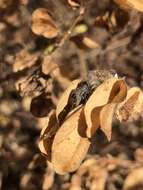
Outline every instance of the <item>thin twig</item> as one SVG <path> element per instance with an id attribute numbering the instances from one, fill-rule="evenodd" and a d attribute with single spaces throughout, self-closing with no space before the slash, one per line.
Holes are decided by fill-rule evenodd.
<path id="1" fill-rule="evenodd" d="M 85 7 L 81 6 L 79 11 L 79 15 L 74 20 L 69 29 L 65 32 L 60 40 L 60 42 L 56 43 L 54 46 L 53 51 L 49 54 L 47 55 L 51 56 L 60 49 L 71 36 L 74 29 L 77 23 L 82 19 L 85 12 Z"/>
<path id="2" fill-rule="evenodd" d="M 78 17 L 74 20 L 72 24 L 66 33 L 64 34 L 59 43 L 56 43 L 54 47 L 52 52 L 47 56 L 51 56 L 51 60 L 49 61 L 52 61 L 55 53 L 61 48 L 70 37 L 72 33 L 72 32 L 76 25 L 82 18 L 85 12 L 85 9 L 82 5 L 80 8 Z M 15 80 L 21 77 L 22 75 L 23 77 L 23 73 L 25 75 L 30 68 L 28 68 L 24 69 L 23 71 L 21 71 L 10 73 L 5 76 L 0 78 L 0 83 L 2 83 L 11 79 Z M 41 65 L 40 63 L 38 67 L 35 63 L 35 65 L 32 66 L 34 67 L 38 70 L 40 69 Z"/>

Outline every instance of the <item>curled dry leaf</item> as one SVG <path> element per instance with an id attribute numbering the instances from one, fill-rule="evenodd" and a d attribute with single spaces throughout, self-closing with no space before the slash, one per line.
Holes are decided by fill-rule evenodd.
<path id="1" fill-rule="evenodd" d="M 57 36 L 59 31 L 58 32 L 58 28 L 55 22 L 51 16 L 50 15 L 47 9 L 43 8 L 39 8 L 35 10 L 32 15 L 32 30 L 35 34 L 45 36 L 43 37 L 49 38 L 53 38 Z"/>
<path id="2" fill-rule="evenodd" d="M 129 89 L 125 101 L 119 104 L 118 104 L 116 112 L 116 116 L 119 121 L 127 121 L 127 120 L 135 118 L 135 116 L 143 110 L 143 92 L 139 89 L 141 88 L 136 87 L 132 87 L 134 88 Z"/>
<path id="3" fill-rule="evenodd" d="M 116 103 L 110 103 L 112 104 L 108 104 L 103 107 L 100 113 L 100 127 L 103 132 L 106 136 L 109 141 L 111 140 L 112 123 L 113 116 L 115 111 L 116 105 Z"/>
<path id="4" fill-rule="evenodd" d="M 139 167 L 141 168 L 134 169 L 127 177 L 125 181 L 123 189 L 126 190 L 137 189 L 137 187 L 142 187 L 141 190 L 143 187 L 143 167 Z"/>
<path id="5" fill-rule="evenodd" d="M 57 130 L 58 130 L 58 126 L 56 116 L 55 111 L 52 111 L 49 115 L 47 123 L 47 125 L 44 125 L 46 126 L 42 129 L 39 142 L 39 148 L 42 153 L 46 156 L 49 161 L 51 161 L 51 149 L 53 141 L 55 135 Z"/>
<path id="6" fill-rule="evenodd" d="M 77 169 L 84 158 L 87 152 L 90 145 L 90 141 L 86 138 L 81 135 L 85 133 L 86 125 L 84 121 L 84 117 L 82 108 L 80 108 L 68 117 L 59 129 L 56 134 L 53 142 L 52 151 L 52 161 L 55 171 L 60 174 L 64 174 L 68 172 L 71 172 Z M 82 113 L 82 119 L 80 119 Z"/>
<path id="7" fill-rule="evenodd" d="M 119 113 L 122 118 L 121 108 L 122 110 L 122 106 L 126 114 L 126 108 L 130 111 L 129 114 L 134 113 L 141 110 L 143 105 L 143 100 L 142 91 L 138 88 L 132 88 L 127 92 L 127 86 L 124 80 L 117 77 L 111 74 L 110 77 L 99 77 L 91 84 L 91 80 L 85 81 L 77 80 L 73 81 L 71 85 L 67 89 L 61 97 L 57 106 L 56 113 L 52 113 L 49 119 L 48 123 L 48 127 L 42 130 L 41 137 L 39 145 L 40 149 L 43 154 L 47 155 L 57 173 L 62 174 L 76 170 L 85 156 L 87 152 L 90 145 L 89 139 L 95 134 L 96 129 L 100 126 L 101 129 L 106 136 L 109 141 L 111 138 L 111 129 L 112 121 L 114 113 L 120 112 Z M 70 103 L 71 108 L 64 118 L 61 123 L 59 119 L 59 115 L 65 108 L 69 103 L 70 96 L 72 99 L 74 94 L 74 98 Z M 76 103 L 77 99 L 76 95 L 78 95 L 79 100 Z M 79 96 L 84 96 L 82 97 L 86 99 L 79 98 Z M 85 88 L 80 89 L 81 86 Z M 93 190 L 94 188 L 94 182 L 93 184 Z"/>
<path id="8" fill-rule="evenodd" d="M 67 105 L 69 96 L 72 90 L 76 88 L 80 82 L 81 80 L 78 79 L 73 81 L 72 82 L 68 88 L 67 88 L 59 100 L 58 105 L 57 103 L 56 113 L 57 119 L 59 115 L 66 105 Z"/>
<path id="9" fill-rule="evenodd" d="M 132 8 L 137 10 L 141 12 L 143 12 L 143 0 L 114 0 L 121 8 L 128 9 Z"/>
<path id="10" fill-rule="evenodd" d="M 125 98 L 127 90 L 126 84 L 124 80 L 113 77 L 114 78 L 109 79 L 104 82 L 98 87 L 97 87 L 93 93 L 90 97 L 86 104 L 84 109 L 87 126 L 88 126 L 87 131 L 87 137 L 91 138 L 99 126 L 100 122 L 99 116 L 101 111 L 102 107 L 109 103 L 114 102 L 119 102 L 123 100 Z"/>

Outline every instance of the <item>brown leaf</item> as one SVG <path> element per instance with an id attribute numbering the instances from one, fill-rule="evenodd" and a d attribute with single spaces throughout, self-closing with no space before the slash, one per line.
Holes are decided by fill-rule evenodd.
<path id="1" fill-rule="evenodd" d="M 74 8 L 76 8 L 80 6 L 80 0 L 68 0 L 69 5 Z"/>
<path id="2" fill-rule="evenodd" d="M 91 49 L 101 48 L 100 47 L 100 45 L 95 41 L 88 37 L 83 37 L 83 40 L 82 41 L 84 45 Z"/>
<path id="3" fill-rule="evenodd" d="M 51 98 L 46 96 L 43 94 L 42 94 L 38 96 L 33 98 L 31 102 L 30 110 L 32 114 L 36 117 L 46 117 L 49 113 L 54 107 L 54 105 Z"/>
<path id="4" fill-rule="evenodd" d="M 128 9 L 132 8 L 137 10 L 138 11 L 143 12 L 143 0 L 114 0 L 121 8 Z"/>
<path id="5" fill-rule="evenodd" d="M 86 138 L 82 137 L 81 135 L 85 133 L 86 126 L 85 121 L 82 114 L 84 114 L 82 110 L 82 108 L 76 110 L 73 114 L 68 117 L 57 132 L 54 139 L 52 149 L 52 161 L 55 171 L 60 174 L 64 174 L 68 172 L 71 172 L 77 169 L 84 158 L 87 152 L 90 145 L 90 141 Z M 80 118 L 81 117 L 84 119 L 80 120 Z"/>
<path id="6" fill-rule="evenodd" d="M 134 116 L 138 113 L 140 113 L 143 108 L 143 95 L 142 91 L 138 88 L 136 87 L 132 87 L 134 88 L 129 89 L 127 95 L 126 100 L 118 105 L 116 113 L 117 120 L 118 118 L 121 121 L 127 121 L 129 119 L 134 118 Z"/>
<path id="7" fill-rule="evenodd" d="M 127 94 L 127 86 L 124 80 L 121 79 L 121 80 L 116 81 L 114 84 L 110 93 L 109 102 L 112 102 L 117 103 L 121 102 L 126 98 Z"/>
<path id="8" fill-rule="evenodd" d="M 42 72 L 47 75 L 51 73 L 54 69 L 58 68 L 58 66 L 53 60 L 51 56 L 45 56 L 42 63 Z"/>
<path id="9" fill-rule="evenodd" d="M 114 103 L 110 103 L 112 104 L 108 104 L 103 107 L 100 113 L 100 127 L 103 132 L 106 136 L 109 141 L 111 140 L 112 123 L 112 121 L 114 113 L 116 106 L 116 104 Z"/>
<path id="10" fill-rule="evenodd" d="M 42 153 L 46 156 L 49 161 L 51 161 L 51 149 L 53 141 L 55 135 L 57 130 L 58 130 L 58 127 L 56 118 L 55 111 L 52 111 L 48 118 L 47 125 L 44 125 L 46 126 L 42 129 L 39 142 L 39 148 Z"/>
<path id="11" fill-rule="evenodd" d="M 39 8 L 35 10 L 32 15 L 32 30 L 35 34 L 45 36 L 43 37 L 49 38 L 53 38 L 57 36 L 59 31 L 58 30 L 58 29 L 55 22 L 50 15 L 47 9 L 43 8 Z"/>
<path id="12" fill-rule="evenodd" d="M 57 103 L 56 113 L 57 119 L 59 115 L 60 112 L 61 114 L 61 110 L 62 112 L 64 108 L 67 104 L 69 96 L 72 90 L 75 89 L 80 82 L 82 80 L 77 80 L 79 79 L 72 81 L 72 83 L 70 85 L 64 92 L 59 100 L 58 105 Z"/>
<path id="13" fill-rule="evenodd" d="M 99 118 L 99 114 L 101 110 L 101 108 L 107 104 L 108 103 L 114 102 L 118 102 L 125 98 L 126 92 L 126 85 L 124 81 L 124 80 L 113 77 L 114 78 L 109 79 L 104 82 L 98 87 L 97 87 L 93 93 L 90 97 L 86 104 L 84 110 L 86 119 L 87 127 L 88 125 L 87 132 L 87 137 L 89 137 L 90 138 L 95 132 L 99 126 L 100 121 Z"/>
<path id="14" fill-rule="evenodd" d="M 114 83 L 116 84 L 114 84 L 110 94 L 109 101 L 109 102 L 113 102 L 108 104 L 103 107 L 100 113 L 100 127 L 101 129 L 104 133 L 109 141 L 110 141 L 111 137 L 112 123 L 113 117 L 117 103 L 118 103 L 124 100 L 127 94 L 127 87 L 124 81 L 125 80 L 120 80 L 116 82 Z"/>
<path id="15" fill-rule="evenodd" d="M 28 51 L 24 49 L 25 50 L 20 51 L 16 56 L 15 63 L 14 61 L 13 67 L 13 71 L 15 72 L 20 71 L 24 69 L 29 67 L 29 68 L 33 65 L 35 64 L 38 59 L 38 55 L 36 54 L 29 53 Z"/>
<path id="16" fill-rule="evenodd" d="M 138 186 L 143 188 L 143 167 L 142 167 L 135 169 L 129 174 L 125 180 L 123 189 L 126 190 L 137 189 Z"/>

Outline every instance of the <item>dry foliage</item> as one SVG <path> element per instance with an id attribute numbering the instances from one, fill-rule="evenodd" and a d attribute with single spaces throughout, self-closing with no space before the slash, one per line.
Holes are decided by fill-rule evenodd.
<path id="1" fill-rule="evenodd" d="M 86 189 L 97 190 L 132 190 L 143 189 L 142 179 L 143 165 L 143 119 L 143 67 L 142 60 L 143 38 L 143 0 L 61 0 L 40 0 L 35 1 L 25 0 L 0 0 L 0 164 L 0 189 L 10 189 L 33 190 L 38 189 L 45 190 L 52 189 L 57 190 L 61 189 L 78 190 Z"/>
<path id="2" fill-rule="evenodd" d="M 130 9 L 135 9 L 141 12 L 143 12 L 143 0 L 114 0 L 115 2 L 121 6 L 121 8 Z"/>
<path id="3" fill-rule="evenodd" d="M 50 124 L 50 121 L 47 127 L 42 130 L 39 147 L 42 153 L 46 154 L 50 159 L 56 172 L 60 174 L 66 174 L 64 173 L 75 171 L 79 166 L 79 165 L 84 158 L 87 152 L 90 145 L 90 138 L 94 137 L 95 133 L 99 127 L 103 132 L 109 141 L 111 139 L 112 129 L 112 121 L 115 114 L 117 119 L 127 121 L 129 117 L 133 117 L 143 109 L 143 99 L 142 92 L 139 88 L 135 88 L 128 89 L 124 79 L 114 77 L 107 79 L 97 86 L 87 100 L 84 106 L 82 106 L 78 103 L 76 108 L 66 113 L 68 106 L 74 105 L 78 100 L 74 98 L 72 104 L 73 105 L 69 104 L 70 100 L 73 96 L 74 89 L 78 98 L 78 90 L 79 90 L 78 86 L 82 83 L 81 80 L 74 80 L 71 84 L 63 94 L 60 99 L 57 106 L 56 113 L 56 119 L 55 123 Z M 51 130 L 54 130 L 55 133 L 51 136 Z M 50 115 L 48 120 L 52 119 Z M 102 74 L 105 71 L 101 71 Z M 43 135 L 43 131 L 44 129 L 44 137 Z M 84 95 L 86 93 L 84 90 Z M 56 128 L 56 131 L 53 129 Z"/>
<path id="4" fill-rule="evenodd" d="M 45 36 L 43 37 L 49 38 L 53 38 L 57 36 L 59 31 L 58 30 L 58 29 L 55 22 L 50 15 L 47 9 L 42 8 L 38 8 L 40 9 L 37 9 L 33 12 L 32 17 L 32 30 L 35 34 Z"/>

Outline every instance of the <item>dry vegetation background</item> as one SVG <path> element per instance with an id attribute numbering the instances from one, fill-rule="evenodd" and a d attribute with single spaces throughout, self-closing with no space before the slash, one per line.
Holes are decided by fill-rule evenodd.
<path id="1" fill-rule="evenodd" d="M 116 0 L 114 1 L 106 0 L 15 0 L 0 0 L 0 189 L 7 190 L 70 190 L 143 190 L 143 115 L 141 112 L 137 119 L 119 123 L 116 119 L 112 126 L 112 137 L 110 143 L 100 129 L 94 135 L 89 152 L 86 156 L 83 162 L 76 171 L 62 175 L 56 174 L 53 167 L 39 151 L 38 145 L 41 129 L 46 125 L 48 117 L 48 113 L 53 114 L 53 110 L 55 109 L 62 94 L 75 78 L 85 78 L 86 74 L 96 69 L 114 69 L 120 77 L 125 77 L 126 83 L 131 87 L 136 86 L 142 89 L 143 85 L 143 4 L 142 0 Z M 38 12 L 34 12 L 37 8 Z"/>

